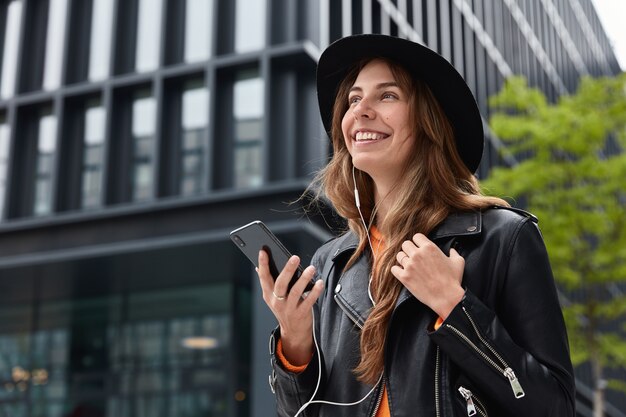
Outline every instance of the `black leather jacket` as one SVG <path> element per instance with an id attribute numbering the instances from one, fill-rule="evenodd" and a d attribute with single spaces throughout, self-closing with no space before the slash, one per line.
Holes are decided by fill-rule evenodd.
<path id="1" fill-rule="evenodd" d="M 545 247 L 534 216 L 517 209 L 492 208 L 483 212 L 458 213 L 449 217 L 429 236 L 446 254 L 452 244 L 466 260 L 463 283 L 467 293 L 439 329 L 433 331 L 436 314 L 412 296 L 406 288 L 402 290 L 390 322 L 386 341 L 384 381 L 387 388 L 391 416 L 447 417 L 471 415 L 472 403 L 479 413 L 475 415 L 540 417 L 545 416 L 574 417 L 575 388 L 566 332 Z M 367 292 L 370 267 L 367 256 L 363 256 L 347 271 L 342 270 L 357 244 L 356 235 L 348 233 L 325 244 L 316 252 L 312 262 L 326 282 L 325 292 L 316 305 L 315 326 L 322 356 L 316 353 L 305 371 L 299 374 L 288 373 L 277 361 L 274 351 L 279 329 L 272 333 L 270 347 L 274 369 L 269 381 L 276 396 L 278 416 L 293 417 L 301 406 L 311 398 L 318 380 L 318 361 L 322 364 L 321 381 L 315 399 L 338 402 L 354 402 L 364 397 L 372 387 L 359 383 L 352 372 L 359 361 L 359 333 L 371 307 Z M 347 407 L 313 404 L 301 416 L 371 416 L 375 414 L 382 392 L 382 383 L 360 404 Z"/>

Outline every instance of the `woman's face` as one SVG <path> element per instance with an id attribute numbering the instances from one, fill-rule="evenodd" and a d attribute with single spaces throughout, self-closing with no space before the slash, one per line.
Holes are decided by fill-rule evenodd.
<path id="1" fill-rule="evenodd" d="M 346 145 L 355 167 L 368 173 L 375 181 L 396 181 L 414 149 L 415 136 L 410 117 L 409 95 L 399 87 L 387 63 L 381 60 L 372 60 L 360 71 L 348 95 L 349 107 L 342 120 L 342 129 Z"/>

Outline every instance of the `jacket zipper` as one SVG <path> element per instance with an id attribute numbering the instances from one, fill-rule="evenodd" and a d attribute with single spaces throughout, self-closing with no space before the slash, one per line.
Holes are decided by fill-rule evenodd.
<path id="1" fill-rule="evenodd" d="M 375 417 L 379 409 L 382 402 L 384 392 L 384 388 L 386 384 L 386 379 L 383 377 L 379 383 L 380 385 L 378 397 L 376 401 L 375 406 L 371 415 L 371 417 Z"/>
<path id="2" fill-rule="evenodd" d="M 506 362 L 488 342 L 483 338 L 473 320 L 464 306 L 463 309 L 464 312 L 481 342 L 486 346 L 503 366 L 496 364 L 494 360 L 481 350 L 465 335 L 455 327 L 446 323 L 446 327 L 452 330 L 456 334 L 478 353 L 481 357 L 495 369 L 505 377 L 507 378 L 511 386 L 511 388 L 516 399 L 522 398 L 525 394 L 520 383 L 511 367 Z"/>
<path id="3" fill-rule="evenodd" d="M 440 417 L 441 412 L 440 411 L 439 385 L 440 362 L 440 349 L 438 345 L 436 348 L 436 352 L 435 375 L 435 401 L 436 417 Z"/>
<path id="4" fill-rule="evenodd" d="M 462 386 L 461 385 L 458 390 L 461 395 L 465 400 L 467 405 L 467 412 L 469 417 L 476 415 L 477 412 L 481 414 L 484 417 L 488 417 L 486 410 L 481 401 L 468 389 Z M 475 401 L 478 405 L 478 407 L 476 406 Z"/>
<path id="5" fill-rule="evenodd" d="M 363 325 L 359 323 L 357 317 L 344 306 L 342 300 L 340 299 L 335 295 L 334 297 L 337 303 L 342 310 L 353 322 L 357 327 L 362 330 L 363 329 Z"/>

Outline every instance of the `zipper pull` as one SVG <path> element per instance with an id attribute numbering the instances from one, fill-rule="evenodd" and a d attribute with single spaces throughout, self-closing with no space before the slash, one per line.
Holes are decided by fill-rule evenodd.
<path id="1" fill-rule="evenodd" d="M 468 416 L 473 416 L 477 413 L 476 408 L 472 399 L 472 395 L 471 391 L 467 389 L 462 386 L 461 385 L 458 389 L 458 390 L 462 396 L 466 401 L 467 405 L 467 410 Z"/>
<path id="2" fill-rule="evenodd" d="M 504 376 L 508 378 L 515 397 L 517 399 L 524 397 L 525 393 L 522 387 L 513 370 L 509 367 L 504 370 Z"/>

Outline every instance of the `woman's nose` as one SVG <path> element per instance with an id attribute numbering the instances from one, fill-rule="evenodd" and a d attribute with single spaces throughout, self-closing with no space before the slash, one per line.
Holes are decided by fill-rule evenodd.
<path id="1" fill-rule="evenodd" d="M 375 112 L 373 108 L 369 104 L 368 100 L 362 99 L 353 109 L 353 113 L 356 119 L 362 118 L 366 118 L 371 119 L 375 117 Z"/>

